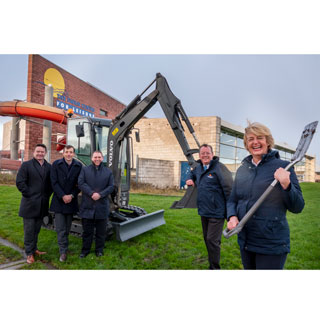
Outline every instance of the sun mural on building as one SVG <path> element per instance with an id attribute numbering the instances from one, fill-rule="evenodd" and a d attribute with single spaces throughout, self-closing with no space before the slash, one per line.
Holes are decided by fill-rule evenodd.
<path id="1" fill-rule="evenodd" d="M 56 99 L 58 96 L 59 95 L 63 95 L 63 94 L 65 90 L 65 83 L 63 77 L 59 71 L 53 68 L 48 68 L 50 69 L 47 69 L 44 75 L 44 81 L 45 85 L 52 85 L 53 89 L 53 95 Z"/>
<path id="2" fill-rule="evenodd" d="M 67 110 L 71 109 L 74 113 L 83 116 L 94 117 L 94 113 L 95 109 L 88 105 L 80 102 L 70 97 L 68 93 L 65 89 L 65 82 L 63 77 L 57 69 L 53 68 L 49 68 L 45 71 L 44 78 L 44 84 L 53 86 L 53 95 L 56 99 L 56 107 L 67 111 Z"/>

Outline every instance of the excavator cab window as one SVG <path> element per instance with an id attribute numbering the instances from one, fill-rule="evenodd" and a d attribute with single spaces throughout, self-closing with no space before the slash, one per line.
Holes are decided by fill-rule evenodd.
<path id="1" fill-rule="evenodd" d="M 96 140 L 95 138 L 96 144 L 95 149 L 101 151 L 103 155 L 103 162 L 106 163 L 107 161 L 107 151 L 108 141 L 109 127 L 103 126 L 95 126 L 95 130 Z"/>
<path id="2" fill-rule="evenodd" d="M 137 131 L 135 131 L 135 136 L 136 142 L 138 142 L 139 144 L 140 140 L 140 133 L 137 129 Z"/>
<path id="3" fill-rule="evenodd" d="M 130 180 L 130 151 L 129 149 L 130 145 L 129 141 L 126 137 L 121 141 L 120 148 L 119 159 L 118 166 L 120 178 L 120 190 L 119 197 L 120 195 L 119 203 L 124 206 L 128 205 L 129 200 Z"/>
<path id="4" fill-rule="evenodd" d="M 82 120 L 74 119 L 70 119 L 68 122 L 67 139 L 67 143 L 74 146 L 76 155 L 79 160 L 83 162 L 87 165 L 91 163 L 91 145 L 92 141 L 91 136 L 91 124 Z"/>
<path id="5" fill-rule="evenodd" d="M 128 142 L 127 138 L 124 138 L 123 142 L 122 140 L 120 155 L 119 162 L 119 166 L 121 177 L 121 184 L 123 187 L 127 185 L 128 183 L 128 160 L 128 151 L 127 153 Z"/>
<path id="6" fill-rule="evenodd" d="M 84 137 L 85 133 L 84 134 L 84 129 L 83 124 L 79 124 L 75 126 L 76 132 L 76 136 L 79 138 Z"/>

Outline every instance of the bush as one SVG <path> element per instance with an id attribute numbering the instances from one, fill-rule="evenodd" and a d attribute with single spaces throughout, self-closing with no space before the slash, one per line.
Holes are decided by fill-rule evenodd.
<path id="1" fill-rule="evenodd" d="M 0 184 L 7 185 L 15 185 L 16 177 L 16 172 L 14 173 L 2 173 L 1 171 L 0 176 Z"/>

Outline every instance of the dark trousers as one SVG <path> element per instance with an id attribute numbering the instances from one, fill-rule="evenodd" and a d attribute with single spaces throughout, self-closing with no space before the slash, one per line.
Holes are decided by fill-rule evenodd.
<path id="1" fill-rule="evenodd" d="M 245 250 L 240 250 L 241 254 L 242 263 L 243 265 L 245 270 L 281 270 L 284 268 L 285 260 L 286 262 L 287 253 L 279 255 L 270 255 L 260 254 L 252 252 Z"/>
<path id="2" fill-rule="evenodd" d="M 67 253 L 69 241 L 68 240 L 68 235 L 69 235 L 72 223 L 73 214 L 67 214 L 55 213 L 55 227 L 57 232 L 57 236 L 60 254 L 65 254 Z"/>
<path id="3" fill-rule="evenodd" d="M 28 218 L 23 218 L 24 230 L 24 243 L 25 251 L 27 256 L 34 254 L 37 249 L 38 236 L 41 228 L 42 222 L 42 218 L 34 218 L 26 219 Z"/>
<path id="4" fill-rule="evenodd" d="M 202 227 L 203 233 L 203 237 L 207 248 L 209 265 L 209 269 L 220 269 L 220 249 L 222 232 L 224 223 L 224 219 L 201 217 Z"/>
<path id="5" fill-rule="evenodd" d="M 93 240 L 94 234 L 95 236 L 95 252 L 103 252 L 104 244 L 105 246 L 106 233 L 107 219 L 87 219 L 83 218 L 82 220 L 83 232 L 82 237 L 83 241 L 81 253 L 88 254 L 90 251 Z M 94 228 L 95 230 L 95 235 L 94 232 Z"/>

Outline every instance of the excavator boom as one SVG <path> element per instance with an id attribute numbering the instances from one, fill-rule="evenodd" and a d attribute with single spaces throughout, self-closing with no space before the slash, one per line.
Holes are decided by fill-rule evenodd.
<path id="1" fill-rule="evenodd" d="M 191 149 L 185 135 L 185 131 L 182 122 L 183 121 L 194 138 L 198 147 L 200 147 L 199 141 L 196 137 L 194 130 L 181 104 L 181 102 L 172 92 L 165 78 L 158 72 L 156 77 L 141 94 L 134 98 L 129 104 L 114 120 L 110 128 L 108 140 L 108 166 L 112 171 L 115 178 L 115 182 L 118 192 L 116 202 L 121 207 L 121 198 L 129 199 L 129 191 L 123 192 L 120 187 L 121 173 L 118 168 L 118 164 L 120 160 L 120 150 L 123 139 L 128 136 L 136 123 L 158 102 L 159 102 L 162 109 L 191 168 L 193 168 L 198 165 L 194 158 L 194 154 L 199 152 L 199 149 L 195 149 Z M 181 208 L 185 207 L 192 208 L 196 208 L 196 191 L 192 188 L 188 188 L 186 194 L 180 201 L 173 203 L 172 208 Z M 142 100 L 142 95 L 156 82 L 156 88 Z"/>

